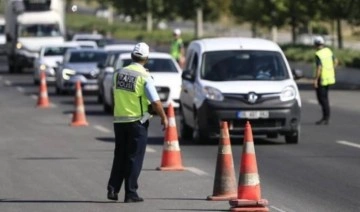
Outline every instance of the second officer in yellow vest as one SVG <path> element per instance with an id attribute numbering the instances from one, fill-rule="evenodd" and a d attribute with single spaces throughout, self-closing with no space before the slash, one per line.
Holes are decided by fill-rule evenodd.
<path id="1" fill-rule="evenodd" d="M 330 114 L 330 109 L 328 93 L 329 93 L 329 87 L 335 83 L 335 68 L 338 62 L 333 53 L 330 49 L 324 46 L 324 40 L 320 35 L 314 39 L 314 44 L 317 50 L 315 54 L 316 56 L 316 70 L 315 75 L 314 86 L 316 90 L 316 95 L 319 103 L 322 109 L 322 118 L 316 122 L 317 125 L 324 124 L 329 124 Z"/>
<path id="2" fill-rule="evenodd" d="M 161 103 L 152 79 L 150 75 L 144 67 L 148 59 L 149 53 L 149 46 L 145 43 L 139 43 L 135 45 L 131 55 L 133 62 L 128 66 L 116 71 L 113 78 L 114 104 L 114 116 L 115 148 L 112 168 L 107 188 L 107 198 L 111 200 L 118 200 L 118 194 L 124 180 L 125 182 L 125 198 L 124 202 L 141 202 L 144 200 L 137 194 L 138 184 L 138 178 L 142 168 L 147 142 L 147 131 L 149 123 L 149 103 L 153 109 L 161 117 L 161 124 L 166 128 L 168 124 L 167 118 Z"/>

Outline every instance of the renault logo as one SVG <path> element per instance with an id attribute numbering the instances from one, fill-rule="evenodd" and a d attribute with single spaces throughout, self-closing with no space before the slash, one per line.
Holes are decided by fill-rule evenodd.
<path id="1" fill-rule="evenodd" d="M 256 93 L 252 92 L 250 92 L 247 97 L 247 101 L 252 104 L 253 104 L 257 101 L 258 97 L 258 95 Z"/>

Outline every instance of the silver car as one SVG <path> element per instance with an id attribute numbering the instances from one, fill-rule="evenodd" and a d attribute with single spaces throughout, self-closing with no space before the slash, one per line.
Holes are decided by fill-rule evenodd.
<path id="1" fill-rule="evenodd" d="M 105 62 L 107 56 L 107 52 L 103 50 L 97 49 L 74 49 L 67 51 L 64 57 L 63 63 L 59 66 L 59 70 L 56 74 L 56 94 L 62 94 L 68 91 L 74 91 L 76 82 L 80 81 L 82 85 L 82 89 L 85 91 L 97 91 L 98 89 L 97 80 L 99 72 L 98 64 Z"/>

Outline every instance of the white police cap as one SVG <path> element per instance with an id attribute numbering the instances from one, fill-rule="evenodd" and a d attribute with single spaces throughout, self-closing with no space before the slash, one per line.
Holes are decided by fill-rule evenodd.
<path id="1" fill-rule="evenodd" d="M 316 36 L 314 39 L 314 44 L 319 45 L 323 45 L 325 42 L 322 36 Z"/>
<path id="2" fill-rule="evenodd" d="M 142 57 L 144 58 L 149 56 L 149 47 L 146 43 L 142 42 L 138 43 L 137 43 L 134 48 L 132 52 L 132 54 L 137 56 Z"/>

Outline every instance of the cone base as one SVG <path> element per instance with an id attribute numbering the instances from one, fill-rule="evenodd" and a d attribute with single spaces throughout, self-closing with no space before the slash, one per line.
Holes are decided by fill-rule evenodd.
<path id="1" fill-rule="evenodd" d="M 235 194 L 219 195 L 215 196 L 217 195 L 209 196 L 208 195 L 207 200 L 216 201 L 224 201 L 233 200 L 237 198 L 237 193 L 233 193 Z"/>
<path id="2" fill-rule="evenodd" d="M 161 171 L 181 171 L 185 170 L 185 168 L 181 166 L 178 166 L 174 167 L 157 167 L 156 170 Z"/>
<path id="3" fill-rule="evenodd" d="M 74 126 L 76 127 L 79 126 L 86 126 L 90 125 L 86 122 L 74 122 L 69 125 Z"/>
<path id="4" fill-rule="evenodd" d="M 233 207 L 229 209 L 231 210 L 229 211 L 234 212 L 269 212 L 269 209 L 266 207 Z"/>
<path id="5" fill-rule="evenodd" d="M 230 200 L 229 203 L 232 207 L 263 207 L 267 205 L 268 205 L 268 201 L 265 199 L 258 200 L 240 199 L 233 199 L 235 200 Z"/>

